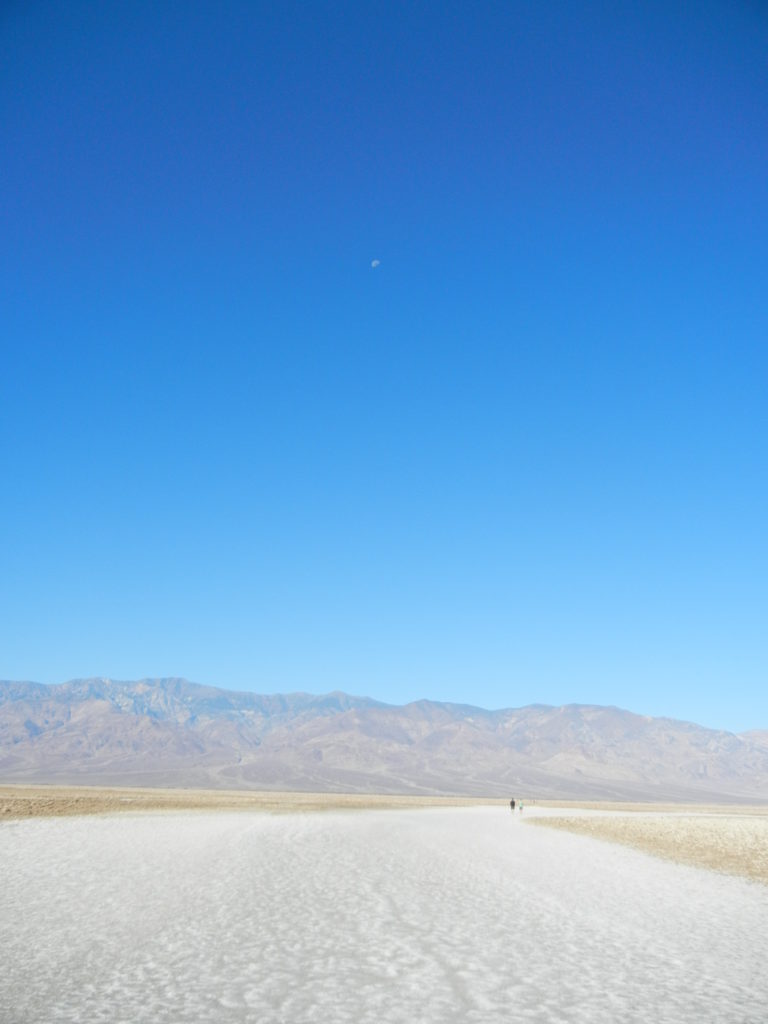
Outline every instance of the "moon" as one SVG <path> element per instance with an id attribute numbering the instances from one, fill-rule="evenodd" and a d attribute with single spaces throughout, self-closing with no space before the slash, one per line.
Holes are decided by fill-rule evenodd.
<path id="1" fill-rule="evenodd" d="M 375 268 L 379 266 L 380 264 L 380 260 L 378 259 L 373 259 L 371 262 L 371 268 Z"/>

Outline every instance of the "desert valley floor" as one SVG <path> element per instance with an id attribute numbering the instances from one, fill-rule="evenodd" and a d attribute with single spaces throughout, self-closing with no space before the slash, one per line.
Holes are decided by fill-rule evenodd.
<path id="1" fill-rule="evenodd" d="M 0 1019 L 9 1024 L 127 1024 L 363 1022 L 539 1022 L 545 1024 L 764 1024 L 768 1015 L 768 886 L 759 881 L 665 860 L 594 836 L 535 825 L 558 812 L 542 808 L 526 808 L 525 820 L 500 806 L 328 811 L 320 814 L 209 810 L 12 819 L 0 824 L 0 949 Z"/>

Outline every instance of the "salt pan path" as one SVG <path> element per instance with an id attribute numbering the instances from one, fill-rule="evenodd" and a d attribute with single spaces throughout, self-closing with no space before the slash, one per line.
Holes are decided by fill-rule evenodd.
<path id="1" fill-rule="evenodd" d="M 768 1019 L 768 886 L 666 862 L 629 849 L 549 829 L 529 827 L 506 809 L 484 807 L 272 816 L 242 813 L 161 814 L 15 821 L 0 826 L 0 1018 L 4 1024 L 127 1024 L 365 1022 L 539 1022 L 543 1024 L 765 1024 Z"/>

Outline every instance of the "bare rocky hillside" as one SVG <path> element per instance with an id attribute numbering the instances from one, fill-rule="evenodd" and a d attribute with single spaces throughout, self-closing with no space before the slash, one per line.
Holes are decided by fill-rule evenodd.
<path id="1" fill-rule="evenodd" d="M 764 732 L 737 735 L 675 720 L 645 717 L 613 707 L 571 705 L 558 708 L 538 705 L 490 711 L 470 706 L 424 701 L 397 707 L 340 693 L 265 695 L 222 690 L 177 679 L 143 680 L 138 683 L 89 678 L 55 686 L 0 681 L 0 782 L 44 782 L 436 794 L 505 795 L 559 798 L 768 801 L 768 741 Z"/>

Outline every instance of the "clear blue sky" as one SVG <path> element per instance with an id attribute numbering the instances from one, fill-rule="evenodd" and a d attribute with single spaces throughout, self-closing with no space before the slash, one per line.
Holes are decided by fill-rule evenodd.
<path id="1" fill-rule="evenodd" d="M 0 85 L 0 480 L 0 677 L 55 682 L 86 674 L 126 678 L 166 675 L 259 692 L 343 690 L 397 703 L 422 697 L 495 706 L 592 701 L 737 730 L 768 726 L 768 15 L 760 3 L 381 2 L 27 3 L 2 6 Z"/>

